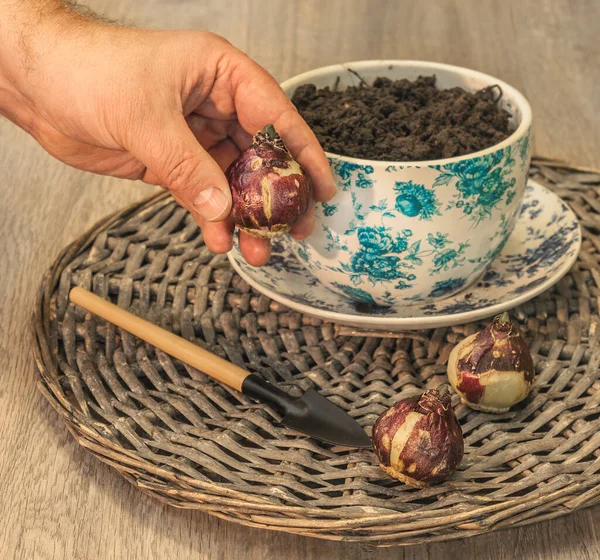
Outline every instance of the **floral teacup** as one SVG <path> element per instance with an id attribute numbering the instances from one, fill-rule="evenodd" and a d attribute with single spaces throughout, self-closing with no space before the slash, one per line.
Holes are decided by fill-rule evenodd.
<path id="1" fill-rule="evenodd" d="M 513 134 L 501 143 L 480 152 L 449 159 L 406 163 L 363 160 L 327 153 L 339 192 L 331 201 L 317 205 L 315 229 L 305 241 L 289 241 L 293 253 L 315 277 L 331 289 L 360 302 L 383 305 L 420 303 L 450 296 L 476 281 L 502 249 L 514 227 L 525 189 L 530 160 L 531 109 L 526 99 L 512 87 L 492 77 L 470 70 L 444 64 L 408 61 L 369 61 L 332 66 L 305 73 L 283 83 L 282 87 L 290 97 L 301 84 L 314 83 L 317 87 L 332 86 L 339 79 L 340 85 L 357 85 L 358 79 L 351 69 L 368 82 L 382 75 L 391 79 L 415 79 L 420 75 L 436 75 L 439 88 L 460 87 L 473 90 L 495 85 L 502 89 L 501 105 L 512 115 Z"/>

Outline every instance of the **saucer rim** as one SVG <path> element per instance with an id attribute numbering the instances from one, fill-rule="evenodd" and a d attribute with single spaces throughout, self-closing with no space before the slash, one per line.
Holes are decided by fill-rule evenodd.
<path id="1" fill-rule="evenodd" d="M 265 287 L 247 275 L 239 266 L 233 256 L 233 250 L 227 253 L 228 260 L 235 271 L 245 281 L 255 289 L 271 299 L 296 311 L 321 319 L 345 325 L 376 327 L 390 331 L 436 328 L 472 322 L 478 320 L 485 319 L 521 305 L 534 298 L 557 283 L 569 272 L 579 256 L 582 243 L 582 233 L 580 221 L 574 211 L 567 202 L 554 192 L 535 180 L 528 178 L 527 185 L 545 191 L 559 202 L 563 202 L 577 225 L 578 244 L 573 256 L 565 260 L 563 265 L 543 283 L 533 287 L 526 292 L 516 295 L 509 300 L 478 309 L 451 314 L 433 315 L 424 315 L 417 317 L 398 317 L 367 315 L 355 315 L 323 310 L 301 303 L 295 302 Z"/>

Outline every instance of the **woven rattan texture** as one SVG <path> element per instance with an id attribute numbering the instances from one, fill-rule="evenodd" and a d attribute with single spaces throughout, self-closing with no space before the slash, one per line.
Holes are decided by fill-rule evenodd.
<path id="1" fill-rule="evenodd" d="M 382 546 L 450 539 L 555 517 L 600 501 L 600 361 L 598 304 L 600 296 L 600 175 L 537 159 L 531 173 L 568 201 L 582 222 L 584 241 L 578 264 L 556 287 L 512 312 L 535 356 L 538 379 L 526 403 L 503 415 L 476 413 L 453 401 L 467 441 L 462 467 L 448 483 L 419 491 L 385 477 L 370 450 L 350 451 L 319 443 L 278 425 L 278 415 L 109 324 L 68 304 L 68 290 L 80 285 L 294 392 L 313 387 L 342 407 L 368 429 L 387 406 L 443 382 L 450 349 L 465 336 L 481 328 L 481 323 L 385 337 L 360 333 L 296 313 L 254 291 L 231 269 L 226 258 L 209 253 L 192 218 L 164 193 L 105 220 L 63 251 L 43 281 L 36 314 L 36 358 L 40 374 L 39 388 L 64 420 L 78 442 L 145 492 L 175 506 L 201 510 L 242 524 L 329 539 L 359 541 Z"/>

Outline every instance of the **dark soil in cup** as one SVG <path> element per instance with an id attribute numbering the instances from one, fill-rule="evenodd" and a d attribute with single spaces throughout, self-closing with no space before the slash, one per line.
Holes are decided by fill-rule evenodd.
<path id="1" fill-rule="evenodd" d="M 365 83 L 340 90 L 333 88 L 318 89 L 314 84 L 301 85 L 293 95 L 292 101 L 314 132 L 326 151 L 351 157 L 384 161 L 424 161 L 466 155 L 488 148 L 506 139 L 512 132 L 509 125 L 510 114 L 498 106 L 502 92 L 498 85 L 471 93 L 461 88 L 437 89 L 435 75 L 410 81 L 405 79 L 395 81 L 385 78 L 377 78 L 371 86 Z"/>

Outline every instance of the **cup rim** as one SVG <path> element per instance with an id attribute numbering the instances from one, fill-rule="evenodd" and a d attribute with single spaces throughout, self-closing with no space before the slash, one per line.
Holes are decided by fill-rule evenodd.
<path id="1" fill-rule="evenodd" d="M 443 165 L 480 157 L 493 153 L 510 145 L 525 135 L 532 123 L 532 112 L 531 107 L 524 95 L 515 88 L 507 83 L 488 74 L 467 68 L 443 63 L 413 60 L 391 60 L 368 60 L 349 62 L 321 67 L 296 75 L 282 82 L 280 86 L 287 95 L 287 90 L 309 82 L 311 78 L 351 69 L 356 71 L 393 65 L 405 67 L 415 66 L 430 70 L 440 69 L 453 72 L 463 76 L 470 76 L 485 81 L 493 82 L 501 87 L 503 92 L 509 92 L 512 99 L 514 99 L 521 114 L 521 121 L 515 131 L 508 137 L 501 142 L 479 151 L 468 154 L 442 159 L 414 161 L 392 160 L 376 160 L 356 158 L 325 151 L 326 156 L 332 159 L 340 159 L 361 165 L 369 165 L 373 167 L 386 167 L 392 165 L 404 167 L 421 167 Z"/>

